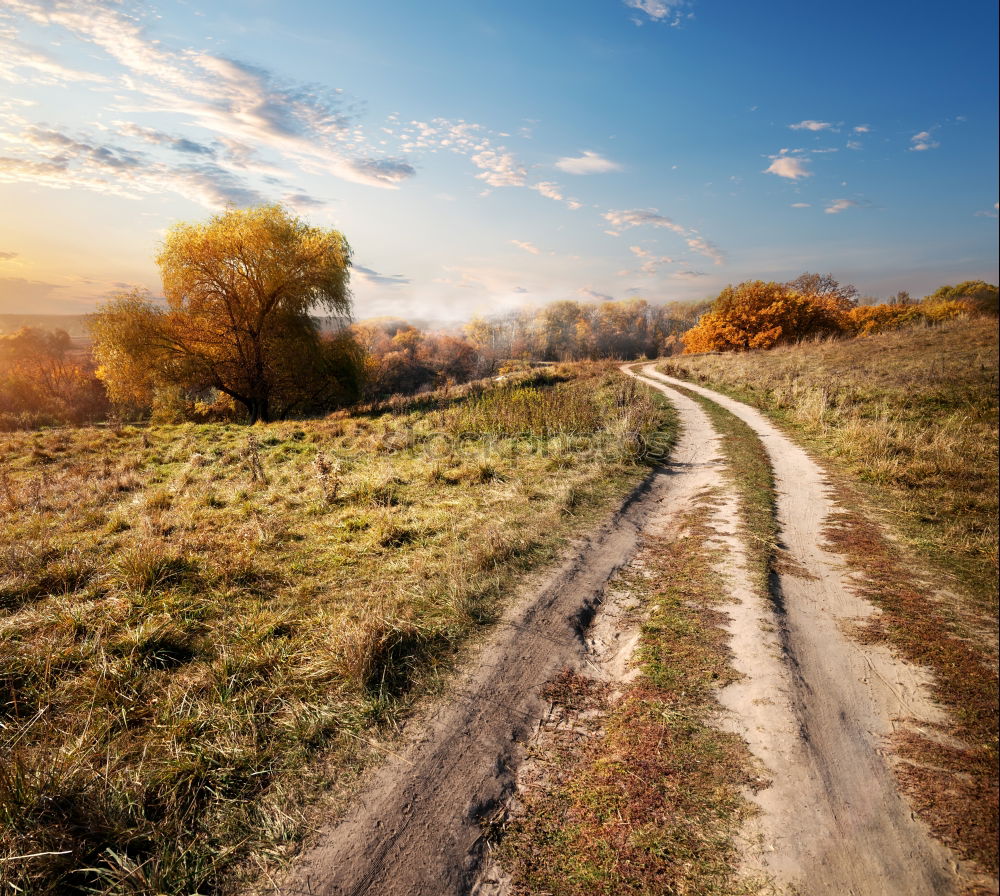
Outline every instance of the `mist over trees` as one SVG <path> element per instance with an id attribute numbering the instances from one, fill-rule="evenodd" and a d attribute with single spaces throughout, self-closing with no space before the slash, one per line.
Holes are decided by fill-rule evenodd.
<path id="1" fill-rule="evenodd" d="M 23 327 L 12 333 L 0 335 L 0 429 L 28 428 L 59 423 L 83 423 L 103 419 L 111 408 L 104 389 L 94 376 L 94 364 L 88 352 L 75 348 L 69 335 L 62 329 L 48 330 L 36 327 Z"/>

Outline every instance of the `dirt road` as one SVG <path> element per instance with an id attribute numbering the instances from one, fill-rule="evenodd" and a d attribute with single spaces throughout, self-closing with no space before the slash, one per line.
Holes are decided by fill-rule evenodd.
<path id="1" fill-rule="evenodd" d="M 737 581 L 730 609 L 735 663 L 746 678 L 723 691 L 730 726 L 742 734 L 773 775 L 774 785 L 756 796 L 763 813 L 746 840 L 747 865 L 804 894 L 939 894 L 955 890 L 956 872 L 949 853 L 931 840 L 898 795 L 881 744 L 898 719 L 935 719 L 921 675 L 879 648 L 856 645 L 840 630 L 844 622 L 873 612 L 846 588 L 843 563 L 823 549 L 822 527 L 830 508 L 820 471 L 804 453 L 752 409 L 715 394 L 710 396 L 756 429 L 771 457 L 777 482 L 780 521 L 790 572 L 781 574 L 772 603 L 756 599 Z M 637 373 L 672 399 L 682 417 L 683 433 L 669 467 L 653 472 L 619 512 L 567 555 L 561 567 L 523 594 L 434 715 L 418 724 L 403 748 L 370 777 L 347 816 L 325 830 L 273 892 L 341 896 L 467 893 L 474 886 L 483 851 L 483 823 L 510 793 L 523 750 L 545 708 L 540 689 L 560 668 L 583 668 L 595 641 L 587 632 L 613 574 L 634 556 L 644 533 L 659 534 L 702 493 L 723 483 L 717 438 L 703 410 L 648 365 Z M 739 579 L 739 545 L 733 542 L 732 572 Z M 736 539 L 732 518 L 722 536 Z"/>

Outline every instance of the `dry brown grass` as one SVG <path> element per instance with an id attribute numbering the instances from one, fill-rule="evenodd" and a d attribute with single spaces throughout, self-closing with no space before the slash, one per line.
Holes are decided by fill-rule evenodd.
<path id="1" fill-rule="evenodd" d="M 0 443 L 0 815 L 0 893 L 222 893 L 286 853 L 304 832 L 310 800 L 355 774 L 372 741 L 393 731 L 417 695 L 435 687 L 465 639 L 491 620 L 518 573 L 550 557 L 564 539 L 625 494 L 646 469 L 637 455 L 664 417 L 648 402 L 638 416 L 620 405 L 620 377 L 605 366 L 549 374 L 523 386 L 528 402 L 550 407 L 543 429 L 532 416 L 506 433 L 475 432 L 466 425 L 467 401 L 482 389 L 435 395 L 320 420 L 255 426 L 203 425 L 97 428 L 9 434 Z"/>

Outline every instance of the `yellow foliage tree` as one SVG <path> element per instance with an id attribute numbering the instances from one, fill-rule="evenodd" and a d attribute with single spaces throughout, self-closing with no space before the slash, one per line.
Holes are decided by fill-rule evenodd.
<path id="1" fill-rule="evenodd" d="M 722 291 L 708 312 L 699 319 L 698 324 L 682 335 L 686 353 L 717 351 L 741 351 L 770 348 L 780 343 L 843 332 L 852 303 L 850 299 L 833 293 L 821 295 L 800 293 L 784 284 L 755 280 L 728 287 Z"/>
<path id="2" fill-rule="evenodd" d="M 165 383 L 193 391 L 215 388 L 245 407 L 251 423 L 314 401 L 330 388 L 333 343 L 322 340 L 312 312 L 322 310 L 345 318 L 350 312 L 349 276 L 350 248 L 340 232 L 308 226 L 277 205 L 240 210 L 231 209 L 202 224 L 179 224 L 168 234 L 158 258 L 168 307 L 162 309 L 137 292 L 121 297 L 104 306 L 91 320 L 100 375 L 114 400 L 141 403 Z"/>

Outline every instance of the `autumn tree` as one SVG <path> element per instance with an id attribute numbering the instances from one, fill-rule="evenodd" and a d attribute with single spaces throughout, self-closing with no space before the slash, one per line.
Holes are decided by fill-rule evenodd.
<path id="1" fill-rule="evenodd" d="M 162 308 L 136 292 L 107 303 L 91 320 L 100 375 L 114 400 L 147 400 L 159 389 L 172 386 L 191 392 L 216 389 L 244 407 L 251 423 L 332 399 L 341 387 L 335 372 L 344 368 L 345 339 L 323 340 L 313 313 L 323 312 L 342 317 L 350 313 L 349 273 L 350 248 L 340 232 L 309 226 L 278 205 L 222 212 L 203 224 L 179 224 L 168 233 L 158 258 L 167 307 Z"/>
<path id="2" fill-rule="evenodd" d="M 49 330 L 24 326 L 16 332 L 0 335 L 0 419 L 0 429 L 9 429 L 16 425 L 34 425 L 38 423 L 77 423 L 101 418 L 109 409 L 100 383 L 95 379 L 92 365 L 84 352 L 74 351 L 71 338 L 64 330 Z"/>
<path id="3" fill-rule="evenodd" d="M 847 325 L 846 315 L 852 306 L 851 300 L 834 292 L 823 294 L 802 294 L 783 284 L 756 280 L 727 287 L 715 300 L 710 311 L 703 315 L 696 326 L 683 335 L 685 350 L 690 353 L 712 351 L 740 351 L 772 347 L 777 344 L 820 335 L 843 333 Z"/>

